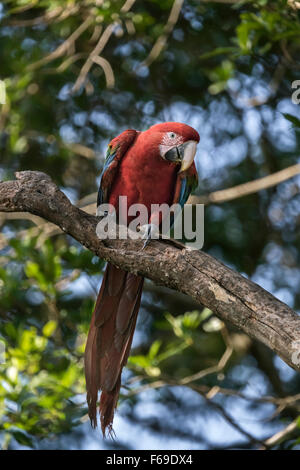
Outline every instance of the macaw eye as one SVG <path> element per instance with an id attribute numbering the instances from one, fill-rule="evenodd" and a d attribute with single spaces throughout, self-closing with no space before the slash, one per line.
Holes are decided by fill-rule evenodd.
<path id="1" fill-rule="evenodd" d="M 176 136 L 177 135 L 173 132 L 169 132 L 168 135 L 171 139 L 174 139 Z"/>

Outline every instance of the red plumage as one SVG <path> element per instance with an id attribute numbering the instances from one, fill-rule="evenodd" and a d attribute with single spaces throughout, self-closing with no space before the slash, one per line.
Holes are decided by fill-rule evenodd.
<path id="1" fill-rule="evenodd" d="M 85 368 L 87 392 L 87 399 L 91 423 L 95 427 L 97 423 L 97 415 L 96 411 L 98 392 L 102 391 L 100 402 L 100 419 L 103 436 L 107 428 L 111 434 L 113 418 L 120 390 L 122 369 L 126 363 L 129 355 L 142 293 L 143 278 L 122 270 L 108 263 L 96 303 L 91 322 L 85 353 Z M 137 203 L 145 204 L 150 215 L 151 209 L 151 204 L 173 203 L 178 201 L 182 179 L 186 174 L 197 175 L 194 162 L 186 173 L 178 173 L 178 166 L 162 158 L 160 146 L 165 144 L 168 134 L 175 133 L 177 137 L 177 145 L 191 140 L 199 142 L 199 134 L 192 128 L 184 124 L 176 123 L 164 123 L 152 127 L 143 133 L 132 130 L 127 130 L 111 141 L 109 148 L 116 154 L 102 176 L 100 188 L 103 202 L 108 202 L 117 208 L 119 203 L 118 198 L 126 195 L 128 199 L 128 206 Z"/>

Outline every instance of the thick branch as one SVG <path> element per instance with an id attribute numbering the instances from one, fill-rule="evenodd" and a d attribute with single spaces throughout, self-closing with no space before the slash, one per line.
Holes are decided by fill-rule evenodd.
<path id="1" fill-rule="evenodd" d="M 300 370 L 300 317 L 293 310 L 256 284 L 221 263 L 204 252 L 181 248 L 154 239 L 145 250 L 141 251 L 142 241 L 136 240 L 99 240 L 96 234 L 97 217 L 88 214 L 73 205 L 45 173 L 27 171 L 16 173 L 17 181 L 0 182 L 0 211 L 9 212 L 28 212 L 46 219 L 59 227 L 97 255 L 126 270 L 148 277 L 158 284 L 164 285 L 186 294 L 210 309 L 223 320 L 228 321 L 251 336 L 261 341 L 283 358 L 293 369 Z"/>

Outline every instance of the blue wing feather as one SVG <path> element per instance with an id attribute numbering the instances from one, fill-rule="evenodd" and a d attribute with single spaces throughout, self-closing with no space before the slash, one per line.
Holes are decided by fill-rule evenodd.
<path id="1" fill-rule="evenodd" d="M 198 183 L 198 181 L 197 176 L 191 175 L 186 175 L 185 177 L 181 177 L 180 180 L 180 188 L 179 197 L 177 202 L 177 204 L 178 202 L 183 210 L 184 206 L 188 199 L 192 191 L 197 187 Z M 174 224 L 174 220 L 175 219 L 171 218 L 171 228 Z"/>
<path id="2" fill-rule="evenodd" d="M 181 206 L 183 208 L 189 196 L 190 191 L 189 190 L 187 182 L 187 178 L 186 177 L 182 179 L 181 188 L 180 190 L 179 203 Z"/>
<path id="3" fill-rule="evenodd" d="M 102 183 L 102 179 L 104 175 L 113 161 L 116 155 L 116 148 L 112 153 L 110 147 L 108 147 L 104 164 L 103 169 L 100 176 L 99 187 L 97 198 L 97 206 L 98 206 L 104 203 L 104 198 L 103 189 L 101 183 Z"/>
<path id="4" fill-rule="evenodd" d="M 127 129 L 118 136 L 111 140 L 110 144 L 109 144 L 102 172 L 100 176 L 100 181 L 97 200 L 97 206 L 104 203 L 107 203 L 109 199 L 109 194 L 115 177 L 117 177 L 118 167 L 122 159 L 126 153 L 128 149 L 132 146 L 138 134 L 138 131 L 131 129 Z"/>
<path id="5" fill-rule="evenodd" d="M 181 185 L 180 192 L 179 201 L 178 201 L 182 208 L 187 201 L 192 191 L 195 190 L 198 184 L 198 180 L 196 176 L 192 176 L 188 175 L 181 179 Z"/>

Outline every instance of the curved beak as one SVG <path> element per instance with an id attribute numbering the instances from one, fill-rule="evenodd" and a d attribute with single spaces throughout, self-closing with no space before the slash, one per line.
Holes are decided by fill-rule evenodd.
<path id="1" fill-rule="evenodd" d="M 196 153 L 197 141 L 190 140 L 178 146 L 172 148 L 165 153 L 164 158 L 169 161 L 175 163 L 181 163 L 181 166 L 179 172 L 182 172 L 188 169 L 192 164 Z"/>

